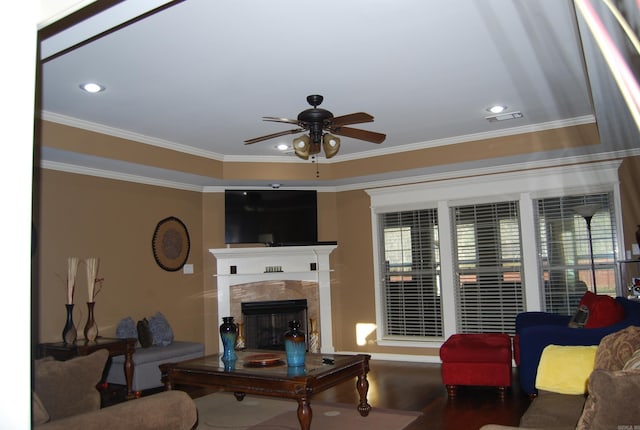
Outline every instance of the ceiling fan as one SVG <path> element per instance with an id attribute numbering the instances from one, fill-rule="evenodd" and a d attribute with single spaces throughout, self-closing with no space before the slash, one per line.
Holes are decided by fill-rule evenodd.
<path id="1" fill-rule="evenodd" d="M 335 135 L 353 138 L 379 144 L 385 140 L 385 134 L 349 127 L 344 125 L 373 122 L 374 117 L 364 112 L 360 112 L 334 117 L 330 111 L 317 107 L 323 102 L 323 95 L 309 95 L 306 100 L 312 107 L 299 113 L 296 120 L 277 117 L 263 117 L 263 121 L 279 122 L 298 125 L 299 128 L 271 134 L 251 139 L 245 140 L 244 144 L 250 144 L 286 135 L 308 131 L 308 135 L 303 135 L 293 140 L 293 148 L 297 156 L 306 160 L 312 155 L 318 154 L 321 150 L 321 142 L 326 158 L 331 158 L 338 152 L 340 145 L 340 139 Z"/>

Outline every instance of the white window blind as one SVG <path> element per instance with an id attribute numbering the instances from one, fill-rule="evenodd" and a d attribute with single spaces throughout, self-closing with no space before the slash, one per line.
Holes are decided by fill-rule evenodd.
<path id="1" fill-rule="evenodd" d="M 522 257 L 518 201 L 452 207 L 454 249 L 454 264 L 456 287 L 456 316 L 458 333 L 481 333 L 494 332 L 515 333 L 515 316 L 524 310 L 524 291 L 522 283 Z"/>
<path id="2" fill-rule="evenodd" d="M 597 294 L 616 295 L 616 257 L 615 253 L 616 229 L 612 195 L 608 193 L 601 194 L 569 196 L 539 199 L 535 201 L 536 208 L 537 244 L 543 289 L 545 310 L 556 313 L 573 314 L 585 290 L 594 291 L 594 281 L 592 271 L 588 229 L 586 219 L 575 210 L 586 205 L 593 205 L 596 210 L 591 220 L 591 233 L 593 248 L 593 259 L 596 276 L 595 281 Z"/>
<path id="3" fill-rule="evenodd" d="M 443 337 L 443 330 L 440 283 L 440 259 L 438 241 L 437 209 L 432 209 L 380 214 L 379 219 L 380 237 L 383 242 L 380 247 L 381 259 L 384 263 L 381 268 L 385 337 L 408 338 L 415 338 Z"/>

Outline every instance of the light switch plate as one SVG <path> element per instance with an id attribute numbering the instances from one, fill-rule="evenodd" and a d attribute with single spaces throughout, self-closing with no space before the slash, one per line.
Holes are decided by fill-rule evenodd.
<path id="1" fill-rule="evenodd" d="M 194 273 L 194 269 L 193 264 L 185 264 L 183 267 L 183 273 L 186 274 L 192 274 Z"/>

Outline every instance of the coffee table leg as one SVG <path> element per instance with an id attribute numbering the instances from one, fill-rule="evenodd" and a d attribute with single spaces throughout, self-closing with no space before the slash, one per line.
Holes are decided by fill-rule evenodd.
<path id="1" fill-rule="evenodd" d="M 297 412 L 298 418 L 300 425 L 301 430 L 310 430 L 310 426 L 312 417 L 312 412 L 309 400 L 306 396 L 298 399 L 298 407 Z"/>
<path id="2" fill-rule="evenodd" d="M 367 401 L 367 396 L 369 385 L 367 378 L 368 366 L 363 366 L 363 371 L 358 377 L 356 386 L 360 396 L 360 402 L 357 408 L 361 416 L 366 417 L 370 413 L 371 407 Z"/>

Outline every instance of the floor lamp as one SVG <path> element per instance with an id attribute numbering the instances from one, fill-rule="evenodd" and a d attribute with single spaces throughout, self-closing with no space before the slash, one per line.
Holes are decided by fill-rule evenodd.
<path id="1" fill-rule="evenodd" d="M 588 237 L 590 254 L 591 268 L 592 277 L 593 283 L 593 290 L 594 294 L 597 294 L 596 281 L 596 276 L 594 260 L 593 247 L 591 228 L 591 222 L 592 218 L 596 212 L 600 209 L 600 205 L 596 204 L 587 204 L 579 206 L 573 208 L 573 211 L 584 218 L 587 226 Z"/>

